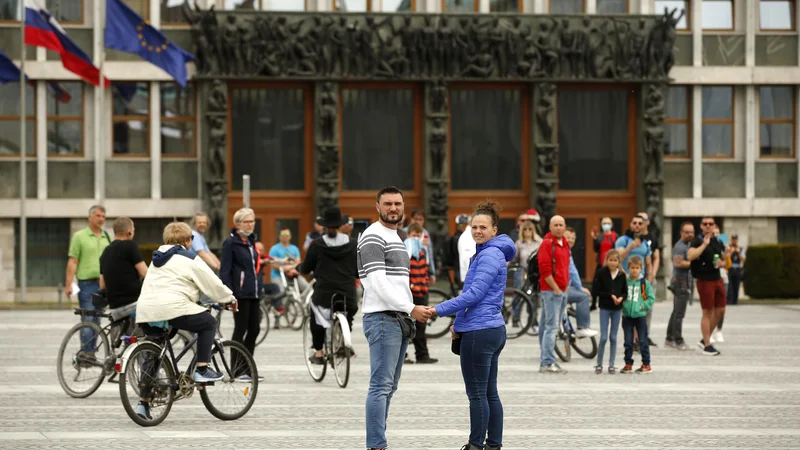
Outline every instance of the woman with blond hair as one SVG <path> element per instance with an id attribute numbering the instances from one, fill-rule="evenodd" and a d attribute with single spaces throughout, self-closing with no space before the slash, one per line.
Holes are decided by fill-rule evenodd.
<path id="1" fill-rule="evenodd" d="M 516 254 L 512 264 L 519 264 L 520 270 L 514 273 L 514 287 L 519 289 L 523 286 L 524 274 L 528 274 L 528 261 L 531 255 L 537 251 L 543 239 L 536 233 L 535 226 L 532 222 L 526 221 L 521 225 L 519 239 L 515 242 L 516 250 Z"/>
<path id="2" fill-rule="evenodd" d="M 253 233 L 255 226 L 255 212 L 249 208 L 240 208 L 233 216 L 234 226 L 231 230 L 229 237 L 222 243 L 220 270 L 220 277 L 222 281 L 232 292 L 238 303 L 238 312 L 234 313 L 234 329 L 232 340 L 242 343 L 250 353 L 254 354 L 256 339 L 260 331 L 259 286 L 257 273 L 258 261 L 258 255 L 255 245 L 256 239 Z M 250 375 L 241 374 L 242 381 L 250 381 Z"/>

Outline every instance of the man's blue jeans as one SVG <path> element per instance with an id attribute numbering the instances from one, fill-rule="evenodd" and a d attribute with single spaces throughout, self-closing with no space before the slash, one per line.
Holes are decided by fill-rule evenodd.
<path id="1" fill-rule="evenodd" d="M 590 314 L 590 297 L 586 294 L 573 286 L 570 286 L 567 291 L 567 304 L 576 304 L 576 314 L 577 324 L 579 328 L 589 328 L 591 323 Z"/>
<path id="2" fill-rule="evenodd" d="M 100 291 L 99 281 L 80 281 L 79 279 L 78 284 L 79 290 L 78 294 L 79 306 L 82 309 L 95 310 L 92 300 L 92 295 Z M 88 352 L 94 352 L 95 348 L 94 331 L 90 328 L 86 327 L 81 329 L 81 350 Z M 93 322 L 99 324 L 100 322 L 99 317 L 82 316 L 82 321 Z"/>
<path id="3" fill-rule="evenodd" d="M 541 291 L 542 303 L 542 311 L 540 321 L 540 329 L 538 334 L 541 351 L 540 366 L 548 366 L 555 363 L 555 344 L 560 322 L 566 302 L 566 294 L 557 295 L 551 290 Z"/>
<path id="4" fill-rule="evenodd" d="M 406 352 L 409 342 L 409 338 L 403 338 L 400 326 L 396 318 L 380 313 L 369 313 L 364 315 L 363 322 L 364 333 L 369 345 L 370 359 L 370 381 L 366 401 L 366 448 L 384 448 L 388 446 L 385 435 L 391 398 L 397 389 Z"/>
<path id="5" fill-rule="evenodd" d="M 470 407 L 470 430 L 469 443 L 480 448 L 485 444 L 495 447 L 502 447 L 503 421 L 503 407 L 499 397 L 497 386 L 499 356 L 506 342 L 506 331 L 505 326 L 495 328 L 479 330 L 463 333 L 462 338 L 460 357 L 461 368 Z"/>

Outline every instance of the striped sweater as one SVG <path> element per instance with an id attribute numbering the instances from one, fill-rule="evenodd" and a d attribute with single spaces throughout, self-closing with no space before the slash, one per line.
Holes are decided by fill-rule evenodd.
<path id="1" fill-rule="evenodd" d="M 398 311 L 406 313 L 410 313 L 414 306 L 410 288 L 409 273 L 410 262 L 408 253 L 396 230 L 387 228 L 379 222 L 374 222 L 361 236 L 358 243 L 357 265 L 359 274 L 364 290 L 362 312 L 367 313 L 383 311 Z"/>

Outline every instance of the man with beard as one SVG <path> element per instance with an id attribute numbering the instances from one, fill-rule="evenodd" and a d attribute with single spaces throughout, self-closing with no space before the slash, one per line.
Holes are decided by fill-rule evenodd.
<path id="1" fill-rule="evenodd" d="M 646 262 L 640 277 L 645 277 L 652 283 L 654 274 L 652 272 L 652 252 L 650 247 L 644 240 L 644 235 L 643 231 L 644 225 L 644 220 L 640 215 L 635 215 L 631 222 L 630 227 L 623 236 L 619 237 L 616 242 L 615 247 L 619 252 L 622 260 L 622 268 L 627 274 L 628 270 L 628 261 L 631 256 L 636 255 Z"/>
<path id="2" fill-rule="evenodd" d="M 191 249 L 214 271 L 218 271 L 220 267 L 220 262 L 216 255 L 211 251 L 204 237 L 205 232 L 208 230 L 209 224 L 209 220 L 207 214 L 203 212 L 198 212 L 193 219 L 193 226 L 192 235 L 193 237 Z"/>
<path id="3" fill-rule="evenodd" d="M 367 228 L 358 241 L 357 261 L 358 273 L 364 287 L 363 304 L 363 326 L 365 335 L 369 344 L 371 377 L 366 402 L 366 448 L 371 449 L 385 449 L 388 445 L 386 441 L 386 423 L 391 399 L 398 386 L 402 367 L 410 336 L 403 329 L 414 330 L 412 319 L 425 322 L 432 316 L 428 307 L 413 304 L 409 275 L 410 262 L 408 253 L 397 232 L 397 225 L 401 220 L 404 210 L 404 195 L 398 188 L 391 186 L 380 190 L 376 196 L 376 208 L 380 219 Z"/>

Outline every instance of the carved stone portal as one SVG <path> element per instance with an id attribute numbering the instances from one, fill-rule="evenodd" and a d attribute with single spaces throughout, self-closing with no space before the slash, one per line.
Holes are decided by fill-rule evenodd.
<path id="1" fill-rule="evenodd" d="M 556 97 L 557 89 L 554 84 L 546 83 L 540 83 L 536 85 L 534 101 L 534 112 L 536 125 L 534 134 L 536 153 L 536 208 L 543 218 L 542 223 L 543 229 L 547 231 L 547 224 L 550 218 L 555 215 L 556 207 L 556 199 L 557 179 L 556 170 L 558 162 L 558 147 L 556 143 L 555 128 Z"/>
<path id="2" fill-rule="evenodd" d="M 448 214 L 448 165 L 447 156 L 449 112 L 448 103 L 448 87 L 442 79 L 426 84 L 426 119 L 427 141 L 426 195 L 427 217 L 426 223 L 435 249 L 440 253 L 447 238 L 448 230 L 447 218 Z M 443 261 L 441 253 L 435 259 L 439 261 Z"/>
<path id="3" fill-rule="evenodd" d="M 643 152 L 644 179 L 643 183 L 645 209 L 650 219 L 650 223 L 648 231 L 661 241 L 661 235 L 663 215 L 663 161 L 665 138 L 664 121 L 666 84 L 647 84 L 643 86 L 644 110 L 642 121 L 644 133 Z"/>
<path id="4" fill-rule="evenodd" d="M 227 86 L 225 82 L 215 79 L 207 87 L 208 91 L 205 117 L 208 125 L 208 140 L 202 172 L 205 187 L 204 194 L 204 208 L 209 216 L 209 228 L 206 238 L 210 248 L 219 248 L 227 233 L 227 197 L 228 191 L 227 168 L 227 117 L 228 111 Z"/>
<path id="5" fill-rule="evenodd" d="M 338 106 L 338 84 L 329 81 L 316 84 L 315 106 L 317 121 L 315 133 L 317 154 L 316 159 L 316 194 L 317 214 L 322 214 L 326 208 L 337 206 L 339 197 L 339 167 Z"/>

